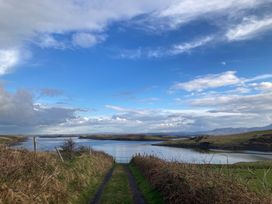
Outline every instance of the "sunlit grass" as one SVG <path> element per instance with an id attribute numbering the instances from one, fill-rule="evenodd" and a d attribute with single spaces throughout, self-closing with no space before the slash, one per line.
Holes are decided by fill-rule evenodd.
<path id="1" fill-rule="evenodd" d="M 65 203 L 84 203 L 93 195 L 101 182 L 105 174 L 111 167 L 113 163 L 112 158 L 103 153 L 93 151 L 91 154 L 83 154 L 74 158 L 73 160 L 63 162 L 53 153 L 35 153 L 24 150 L 16 150 L 10 149 L 5 146 L 0 146 L 0 203 Z"/>
<path id="2" fill-rule="evenodd" d="M 102 195 L 101 202 L 103 204 L 129 204 L 133 203 L 131 190 L 130 189 L 127 175 L 123 166 L 119 165 L 116 165 L 112 177 L 106 187 Z"/>

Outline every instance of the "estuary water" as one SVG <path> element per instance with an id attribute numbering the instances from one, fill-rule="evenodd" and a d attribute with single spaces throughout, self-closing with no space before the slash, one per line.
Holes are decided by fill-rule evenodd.
<path id="1" fill-rule="evenodd" d="M 203 152 L 199 152 L 191 149 L 168 147 L 157 146 L 151 145 L 159 142 L 145 141 L 124 141 L 102 140 L 80 139 L 77 137 L 71 137 L 76 143 L 78 145 L 83 145 L 91 148 L 95 150 L 103 151 L 113 156 L 117 163 L 128 163 L 135 154 L 149 155 L 153 155 L 166 160 L 171 161 L 177 161 L 189 163 L 201 163 L 224 164 L 231 164 L 239 162 L 245 162 L 265 160 L 272 159 L 272 153 L 259 152 L 247 151 L 238 152 L 224 151 L 219 151 L 211 153 Z M 60 147 L 65 140 L 69 139 L 69 137 L 58 137 L 54 138 L 36 137 L 38 151 L 55 151 L 55 147 Z M 14 147 L 18 148 L 23 148 L 33 150 L 33 140 L 30 136 L 26 141 L 19 144 Z"/>

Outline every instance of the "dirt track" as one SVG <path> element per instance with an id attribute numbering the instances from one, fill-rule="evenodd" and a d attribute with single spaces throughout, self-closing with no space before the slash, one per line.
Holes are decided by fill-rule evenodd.
<path id="1" fill-rule="evenodd" d="M 130 188 L 133 198 L 133 200 L 134 204 L 144 204 L 146 203 L 142 194 L 139 190 L 135 179 L 132 174 L 128 166 L 129 165 L 122 165 L 127 175 Z M 89 203 L 92 204 L 98 204 L 100 203 L 103 192 L 106 186 L 110 180 L 114 171 L 115 167 L 113 167 L 106 175 L 103 181 L 99 187 L 94 197 Z"/>

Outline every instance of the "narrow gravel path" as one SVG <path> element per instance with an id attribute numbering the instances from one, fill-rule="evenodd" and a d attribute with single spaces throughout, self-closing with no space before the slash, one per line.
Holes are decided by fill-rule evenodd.
<path id="1" fill-rule="evenodd" d="M 128 166 L 129 165 L 124 165 L 124 168 L 127 174 L 130 187 L 131 191 L 133 195 L 133 198 L 134 204 L 146 204 L 146 203 L 142 194 L 139 190 L 135 179 L 132 174 Z"/>
<path id="2" fill-rule="evenodd" d="M 94 197 L 89 203 L 90 204 L 99 204 L 100 202 L 101 197 L 105 187 L 111 178 L 112 176 L 113 170 L 114 172 L 114 167 L 112 167 L 109 171 L 104 178 L 104 179 L 97 191 Z"/>

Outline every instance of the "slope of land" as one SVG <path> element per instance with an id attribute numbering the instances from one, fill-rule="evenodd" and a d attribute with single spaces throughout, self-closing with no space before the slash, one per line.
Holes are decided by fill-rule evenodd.
<path id="1" fill-rule="evenodd" d="M 189 204 L 194 203 L 203 204 L 212 203 L 223 204 L 227 203 L 240 204 L 248 203 L 261 204 L 270 204 L 272 201 L 272 180 L 271 163 L 245 164 L 247 163 L 232 165 L 216 165 L 186 164 L 174 162 L 169 162 L 150 156 L 135 156 L 132 161 L 133 165 L 135 165 L 148 181 L 152 187 L 159 191 L 166 203 L 180 203 Z"/>
<path id="2" fill-rule="evenodd" d="M 264 151 L 272 151 L 272 130 L 268 130 L 264 131 L 257 131 L 239 134 L 219 136 L 200 136 L 187 139 L 167 141 L 156 145 L 177 147 L 188 148 L 212 149 L 235 150 L 241 150 Z"/>
<path id="3" fill-rule="evenodd" d="M 20 136 L 4 135 L 0 135 L 0 144 L 13 145 L 17 144 L 18 143 L 22 142 L 27 139 L 25 138 L 27 137 Z"/>
<path id="4" fill-rule="evenodd" d="M 72 159 L 63 161 L 53 153 L 35 153 L 24 150 L 14 150 L 4 146 L 0 146 L 0 203 L 67 203 L 86 203 L 95 192 L 107 171 L 112 167 L 113 161 L 111 157 L 103 153 L 94 151 L 88 152 L 83 152 L 79 155 L 74 156 Z"/>
<path id="5" fill-rule="evenodd" d="M 140 134 L 132 134 L 120 135 L 102 134 L 97 134 L 99 135 L 94 135 L 80 136 L 79 139 L 86 139 L 103 140 L 114 140 L 131 141 L 167 141 L 173 139 L 174 137 L 161 136 L 157 136 Z"/>

